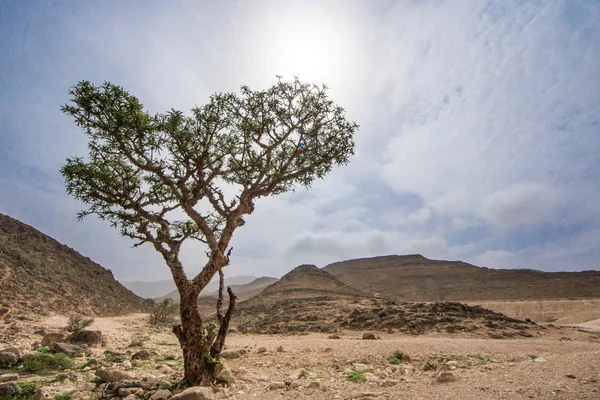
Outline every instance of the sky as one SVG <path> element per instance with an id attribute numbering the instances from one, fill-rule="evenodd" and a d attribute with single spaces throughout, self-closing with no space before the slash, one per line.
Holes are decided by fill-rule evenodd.
<path id="1" fill-rule="evenodd" d="M 600 270 L 600 3 L 596 0 L 539 0 L 271 1 L 54 1 L 4 0 L 0 3 L 0 212 L 31 225 L 113 271 L 116 279 L 152 281 L 170 278 L 167 266 L 150 245 L 132 249 L 132 241 L 92 215 L 78 223 L 75 214 L 85 206 L 67 195 L 60 171 L 67 157 L 87 155 L 86 137 L 59 108 L 69 100 L 68 89 L 81 80 L 118 83 L 139 99 L 151 114 L 174 109 L 187 111 L 206 102 L 213 92 L 238 92 L 241 85 L 263 90 L 276 82 L 276 75 L 330 85 L 329 96 L 346 110 L 346 116 L 361 126 L 356 135 L 356 156 L 310 188 L 258 200 L 255 211 L 234 234 L 232 258 L 225 275 L 280 276 L 302 263 L 324 266 L 334 261 L 391 254 L 421 254 L 429 258 L 462 261 L 492 268 L 529 268 L 550 271 Z M 196 274 L 207 259 L 201 245 L 187 245 L 181 255 L 188 274 Z"/>

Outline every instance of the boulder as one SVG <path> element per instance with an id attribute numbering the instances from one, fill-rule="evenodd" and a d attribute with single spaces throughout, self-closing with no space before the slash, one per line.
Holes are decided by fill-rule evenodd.
<path id="1" fill-rule="evenodd" d="M 66 338 L 66 335 L 60 332 L 52 332 L 44 334 L 44 335 L 41 341 L 41 345 L 44 346 L 50 346 L 55 343 L 58 342 L 64 342 Z"/>
<path id="2" fill-rule="evenodd" d="M 63 353 L 71 357 L 80 357 L 94 354 L 90 350 L 77 345 L 56 342 L 51 345 L 51 349 L 57 353 Z"/>
<path id="3" fill-rule="evenodd" d="M 235 378 L 231 369 L 226 367 L 220 373 L 217 378 L 218 381 L 226 383 L 228 385 L 235 383 Z"/>
<path id="4" fill-rule="evenodd" d="M 226 358 L 232 359 L 234 358 L 238 358 L 245 354 L 246 354 L 247 350 L 242 348 L 243 349 L 233 349 L 223 350 L 221 353 L 221 357 Z"/>
<path id="5" fill-rule="evenodd" d="M 20 350 L 16 348 L 7 348 L 0 351 L 0 368 L 9 368 L 15 366 L 18 362 L 21 356 Z"/>
<path id="6" fill-rule="evenodd" d="M 448 383 L 457 381 L 457 377 L 451 372 L 447 371 L 440 371 L 436 376 L 436 382 L 441 383 Z"/>
<path id="7" fill-rule="evenodd" d="M 107 382 L 116 382 L 124 380 L 129 380 L 134 378 L 130 373 L 123 371 L 111 370 L 99 369 L 94 373 L 97 377 Z"/>
<path id="8" fill-rule="evenodd" d="M 133 354 L 131 358 L 133 359 L 131 360 L 146 360 L 150 359 L 150 352 L 147 350 L 142 350 Z"/>
<path id="9" fill-rule="evenodd" d="M 101 346 L 102 342 L 102 336 L 101 331 L 97 330 L 80 330 L 74 332 L 66 338 L 66 342 L 72 344 L 85 344 L 91 347 L 97 348 Z"/>
<path id="10" fill-rule="evenodd" d="M 162 389 L 157 391 L 151 396 L 150 396 L 149 400 L 166 400 L 171 396 L 171 392 L 168 390 Z"/>
<path id="11" fill-rule="evenodd" d="M 197 386 L 198 387 L 192 387 L 185 390 L 173 396 L 172 396 L 170 400 L 214 400 L 215 398 L 213 391 L 210 388 Z"/>
<path id="12" fill-rule="evenodd" d="M 363 340 L 375 340 L 376 338 L 375 334 L 370 332 L 367 332 L 363 334 L 362 337 Z"/>
<path id="13" fill-rule="evenodd" d="M 14 382 L 7 382 L 9 383 L 4 383 L 0 384 L 0 399 L 5 399 L 9 398 L 12 394 L 17 393 L 19 389 L 18 388 L 17 384 Z"/>

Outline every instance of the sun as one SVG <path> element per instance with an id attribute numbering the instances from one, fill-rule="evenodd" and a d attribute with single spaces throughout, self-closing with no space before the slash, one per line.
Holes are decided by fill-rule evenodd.
<path id="1" fill-rule="evenodd" d="M 282 2 L 273 3 L 267 13 L 268 17 L 264 19 L 264 26 L 258 28 L 261 39 L 261 48 L 262 58 L 259 62 L 269 71 L 273 71 L 286 77 L 297 76 L 304 80 L 308 80 L 317 83 L 337 81 L 351 73 L 359 55 L 357 49 L 356 30 L 352 25 L 352 17 L 339 10 L 330 8 L 314 2 Z"/>

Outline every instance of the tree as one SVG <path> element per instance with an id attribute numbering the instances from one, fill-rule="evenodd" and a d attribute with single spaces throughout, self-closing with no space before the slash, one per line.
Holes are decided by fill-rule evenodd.
<path id="1" fill-rule="evenodd" d="M 255 91 L 243 85 L 240 95 L 233 93 L 214 93 L 206 105 L 193 108 L 190 117 L 177 110 L 151 116 L 137 99 L 119 86 L 106 82 L 99 86 L 83 80 L 70 89 L 71 103 L 63 106 L 62 111 L 72 117 L 89 138 L 87 160 L 80 157 L 68 158 L 61 172 L 65 179 L 67 193 L 87 204 L 88 208 L 78 214 L 79 220 L 93 213 L 119 230 L 121 234 L 135 240 L 134 247 L 149 243 L 161 254 L 170 270 L 179 293 L 181 324 L 174 327 L 184 355 L 185 380 L 189 384 L 210 384 L 214 381 L 219 359 L 235 304 L 235 295 L 228 287 L 229 307 L 223 315 L 223 268 L 229 264 L 232 249 L 229 245 L 234 231 L 245 224 L 243 217 L 254 212 L 256 199 L 290 191 L 300 184 L 308 188 L 317 178 L 323 178 L 336 165 L 346 165 L 354 151 L 353 137 L 359 125 L 345 119 L 345 111 L 328 98 L 327 87 L 303 83 L 298 78 L 286 83 L 278 76 L 278 82 L 267 90 Z M 218 272 L 220 276 L 220 294 L 217 309 L 218 328 L 205 327 L 197 300 L 201 291 Z M 208 260 L 198 275 L 188 280 L 179 256 L 182 243 L 188 239 L 203 242 Z"/>

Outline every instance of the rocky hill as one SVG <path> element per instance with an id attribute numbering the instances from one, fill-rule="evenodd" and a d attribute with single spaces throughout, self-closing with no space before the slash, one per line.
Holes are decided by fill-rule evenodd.
<path id="1" fill-rule="evenodd" d="M 141 311 L 147 309 L 148 303 L 118 283 L 110 272 L 86 257 L 32 227 L 0 213 L 0 302 L 16 312 L 55 312 L 64 314 L 79 313 L 91 316 L 109 316 Z"/>
<path id="2" fill-rule="evenodd" d="M 268 279 L 276 279 L 267 277 L 259 278 L 252 276 L 248 276 L 244 275 L 242 276 L 226 277 L 224 281 L 224 287 L 231 286 L 234 293 L 239 294 L 234 290 L 237 289 L 240 293 L 249 290 L 245 285 L 250 284 L 256 280 L 265 278 Z M 218 275 L 216 275 L 204 289 L 200 296 L 201 297 L 211 297 L 218 293 L 219 280 Z M 155 296 L 155 299 L 159 301 L 166 298 L 170 298 L 179 303 L 179 293 L 176 289 L 163 296 L 159 297 Z M 267 285 L 263 285 L 262 289 Z M 260 282 L 258 284 L 260 287 Z"/>
<path id="3" fill-rule="evenodd" d="M 461 301 L 484 300 L 531 300 L 573 298 L 600 298 L 600 271 L 566 272 L 544 272 L 535 270 L 513 269 L 492 269 L 479 267 L 459 261 L 445 261 L 431 260 L 419 255 L 411 255 L 401 256 L 394 255 L 359 259 L 332 263 L 322 269 L 343 282 L 368 294 L 382 296 L 393 300 L 414 301 Z"/>

